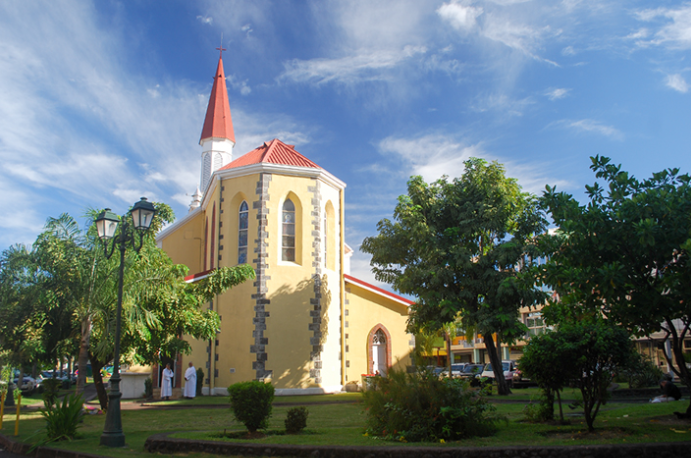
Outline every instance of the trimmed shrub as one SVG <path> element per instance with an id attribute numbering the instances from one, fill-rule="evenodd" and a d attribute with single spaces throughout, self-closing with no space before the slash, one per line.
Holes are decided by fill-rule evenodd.
<path id="1" fill-rule="evenodd" d="M 294 407 L 289 410 L 285 422 L 285 426 L 286 432 L 293 434 L 298 433 L 304 429 L 307 424 L 307 420 L 309 413 L 306 407 Z"/>
<path id="2" fill-rule="evenodd" d="M 149 376 L 149 378 L 146 378 L 144 382 L 145 390 L 143 394 L 146 399 L 149 399 L 153 397 L 153 385 L 152 380 Z"/>
<path id="3" fill-rule="evenodd" d="M 477 436 L 487 436 L 495 434 L 500 417 L 494 415 L 495 408 L 486 401 L 483 390 L 471 390 L 467 383 L 454 378 L 440 378 L 428 371 L 408 374 L 391 369 L 387 377 L 374 377 L 372 389 L 364 392 L 363 397 L 366 413 L 367 434 L 393 440 L 408 442 L 451 440 Z"/>
<path id="4" fill-rule="evenodd" d="M 81 395 L 72 394 L 63 398 L 62 405 L 59 401 L 54 405 L 48 405 L 43 409 L 39 409 L 41 413 L 46 420 L 46 431 L 48 441 L 56 441 L 72 439 L 76 436 L 77 429 L 81 426 L 81 421 L 83 414 L 83 399 Z"/>
<path id="5" fill-rule="evenodd" d="M 196 371 L 197 378 L 196 379 L 196 395 L 201 397 L 202 393 L 202 389 L 204 382 L 204 372 L 201 368 L 197 368 Z"/>
<path id="6" fill-rule="evenodd" d="M 235 383 L 228 388 L 228 392 L 230 396 L 230 402 L 233 413 L 236 420 L 244 424 L 249 431 L 253 433 L 260 429 L 266 429 L 272 413 L 272 404 L 274 396 L 274 387 L 269 383 L 265 383 L 257 381 Z"/>

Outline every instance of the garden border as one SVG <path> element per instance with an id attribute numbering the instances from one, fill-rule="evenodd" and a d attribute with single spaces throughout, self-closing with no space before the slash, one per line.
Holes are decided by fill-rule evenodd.
<path id="1" fill-rule="evenodd" d="M 354 456 L 365 458 L 415 458 L 436 456 L 446 458 L 505 458 L 509 457 L 540 458 L 555 456 L 562 458 L 633 458 L 644 457 L 667 458 L 688 457 L 691 441 L 658 443 L 586 445 L 568 446 L 558 446 L 468 447 L 460 447 L 442 446 L 438 447 L 394 446 L 322 446 L 258 444 L 168 438 L 169 433 L 161 433 L 148 437 L 144 446 L 149 453 L 200 452 L 221 455 L 276 456 L 319 458 L 323 457 L 336 458 L 350 458 Z"/>
<path id="2" fill-rule="evenodd" d="M 658 443 L 620 444 L 534 447 L 530 446 L 496 447 L 460 447 L 442 446 L 438 447 L 394 446 L 323 446 L 258 444 L 176 439 L 167 437 L 170 433 L 151 435 L 146 441 L 144 447 L 150 453 L 202 452 L 221 455 L 269 456 L 349 458 L 356 455 L 365 458 L 413 458 L 438 456 L 444 458 L 505 458 L 509 457 L 540 458 L 555 456 L 562 458 L 637 458 L 641 457 L 668 458 L 687 457 L 691 445 L 691 441 Z M 30 445 L 15 441 L 0 433 L 0 443 L 8 452 L 41 458 L 104 458 L 99 455 L 47 447 L 37 447 L 33 453 L 29 453 Z"/>

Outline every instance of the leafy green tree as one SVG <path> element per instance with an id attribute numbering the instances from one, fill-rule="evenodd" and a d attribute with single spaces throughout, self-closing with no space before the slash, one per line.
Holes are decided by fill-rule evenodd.
<path id="1" fill-rule="evenodd" d="M 560 347 L 562 355 L 568 358 L 573 368 L 565 370 L 570 374 L 575 371 L 577 375 L 574 381 L 582 396 L 582 403 L 585 419 L 590 431 L 594 430 L 593 424 L 601 406 L 607 401 L 609 394 L 607 390 L 617 369 L 628 365 L 634 356 L 634 350 L 628 332 L 610 321 L 597 318 L 592 320 L 565 324 L 560 327 L 555 336 Z"/>
<path id="2" fill-rule="evenodd" d="M 560 421 L 564 421 L 563 411 L 561 399 L 561 390 L 571 382 L 581 376 L 578 369 L 573 363 L 574 353 L 572 344 L 562 339 L 562 335 L 557 332 L 548 332 L 545 334 L 533 336 L 525 348 L 518 364 L 521 371 L 528 378 L 536 383 L 544 390 L 551 413 L 548 418 L 553 419 L 553 411 L 554 395 L 556 394 L 559 406 Z"/>
<path id="3" fill-rule="evenodd" d="M 41 350 L 41 330 L 36 325 L 33 314 L 41 292 L 39 285 L 40 279 L 35 266 L 35 253 L 23 245 L 15 245 L 3 251 L 0 257 L 0 346 L 7 362 L 20 369 L 19 380 L 23 378 L 23 368 L 28 364 L 33 362 Z"/>
<path id="4" fill-rule="evenodd" d="M 522 191 L 516 180 L 506 177 L 502 165 L 474 158 L 465 162 L 464 175 L 449 182 L 445 177 L 429 185 L 420 177 L 413 177 L 408 183 L 408 195 L 400 197 L 394 213 L 395 222 L 385 219 L 378 223 L 379 235 L 363 240 L 362 251 L 372 254 L 371 265 L 377 279 L 390 284 L 399 292 L 417 296 L 418 300 L 411 308 L 409 330 L 413 332 L 424 330 L 436 331 L 459 316 L 464 326 L 476 329 L 483 337 L 501 394 L 510 392 L 502 371 L 501 359 L 498 352 L 502 341 L 510 342 L 524 335 L 526 328 L 517 320 L 519 308 L 542 302 L 545 294 L 535 288 L 533 279 L 518 274 L 520 268 L 530 264 L 535 254 L 534 235 L 545 230 L 545 221 L 536 198 Z"/>
<path id="5" fill-rule="evenodd" d="M 543 241 L 551 259 L 542 272 L 544 282 L 551 285 L 558 294 L 562 304 L 570 307 L 558 309 L 567 315 L 592 316 L 603 314 L 635 335 L 642 336 L 661 331 L 671 340 L 672 356 L 665 354 L 674 371 L 687 386 L 691 386 L 691 371 L 685 363 L 683 345 L 691 324 L 691 264 L 689 257 L 691 244 L 691 178 L 675 169 L 664 170 L 643 181 L 638 180 L 611 163 L 609 158 L 596 156 L 592 158 L 591 168 L 606 186 L 597 183 L 586 187 L 589 202 L 582 206 L 570 195 L 548 187 L 543 200 L 561 232 L 553 237 L 545 237 Z M 691 417 L 691 403 L 685 414 Z"/>

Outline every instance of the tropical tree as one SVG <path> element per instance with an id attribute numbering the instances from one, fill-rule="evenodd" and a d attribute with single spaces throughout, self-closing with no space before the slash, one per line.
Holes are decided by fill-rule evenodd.
<path id="1" fill-rule="evenodd" d="M 389 283 L 399 292 L 417 296 L 417 302 L 410 308 L 409 331 L 436 330 L 460 317 L 465 326 L 475 328 L 482 336 L 494 370 L 500 395 L 510 393 L 503 374 L 499 349 L 502 341 L 510 342 L 526 334 L 525 326 L 517 320 L 519 307 L 531 306 L 544 300 L 544 293 L 536 289 L 531 279 L 518 275 L 519 269 L 531 263 L 536 253 L 532 237 L 545 229 L 545 221 L 535 197 L 523 192 L 515 179 L 505 177 L 503 166 L 496 162 L 488 163 L 481 159 L 473 158 L 465 162 L 464 176 L 450 181 L 445 177 L 429 185 L 420 177 L 413 177 L 408 183 L 408 195 L 400 196 L 394 212 L 394 222 L 384 219 L 378 223 L 379 235 L 365 239 L 361 249 L 372 255 L 371 265 L 376 279 Z"/>
<path id="2" fill-rule="evenodd" d="M 25 365 L 34 361 L 41 350 L 41 332 L 33 318 L 34 308 L 40 295 L 39 278 L 35 264 L 35 253 L 23 245 L 14 245 L 3 251 L 0 257 L 0 347 L 6 361 L 20 370 L 19 381 L 23 379 L 23 369 Z"/>
<path id="3" fill-rule="evenodd" d="M 691 177 L 687 174 L 680 174 L 678 169 L 666 169 L 641 182 L 610 162 L 610 158 L 595 156 L 591 166 L 597 178 L 605 181 L 605 187 L 597 183 L 586 187 L 589 202 L 582 206 L 570 195 L 548 187 L 542 200 L 560 229 L 558 235 L 544 237 L 543 242 L 551 258 L 542 271 L 542 279 L 558 293 L 559 300 L 571 314 L 596 316 L 604 315 L 637 336 L 649 335 L 655 332 L 664 332 L 671 343 L 672 355 L 664 354 L 671 368 L 687 386 L 691 386 L 691 372 L 684 358 L 684 341 L 691 325 L 691 259 Z M 685 415 L 691 417 L 691 403 Z"/>
<path id="4" fill-rule="evenodd" d="M 568 386 L 569 382 L 581 376 L 578 369 L 573 363 L 574 354 L 573 345 L 560 337 L 563 335 L 556 332 L 548 332 L 540 335 L 532 336 L 524 350 L 518 365 L 521 372 L 528 378 L 542 388 L 545 394 L 549 408 L 549 412 L 546 419 L 552 420 L 553 416 L 555 393 L 558 401 L 560 420 L 564 421 L 563 411 L 561 399 L 561 392 L 564 387 Z"/>

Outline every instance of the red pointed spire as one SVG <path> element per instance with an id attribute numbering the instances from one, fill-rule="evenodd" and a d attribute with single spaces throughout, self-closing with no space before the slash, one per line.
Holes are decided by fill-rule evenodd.
<path id="1" fill-rule="evenodd" d="M 224 72 L 222 58 L 222 53 L 223 49 L 221 47 L 221 54 L 215 76 L 200 140 L 200 145 L 203 140 L 210 138 L 226 138 L 235 143 L 234 131 L 231 116 Z"/>

